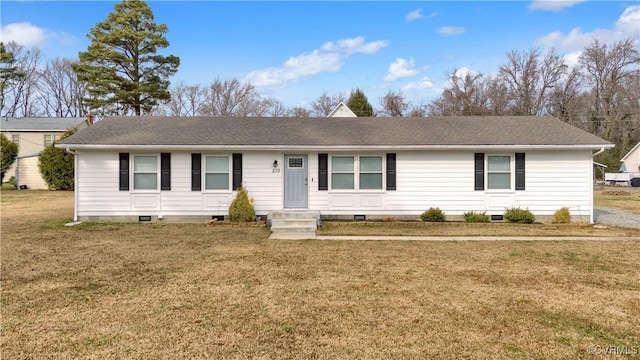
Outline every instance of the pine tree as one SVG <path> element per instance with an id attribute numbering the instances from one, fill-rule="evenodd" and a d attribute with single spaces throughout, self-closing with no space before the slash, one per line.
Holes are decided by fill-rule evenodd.
<path id="1" fill-rule="evenodd" d="M 176 73 L 181 59 L 173 55 L 165 56 L 157 54 L 158 49 L 167 48 L 169 43 L 163 34 L 167 32 L 167 26 L 163 24 L 156 24 L 150 7 L 143 0 L 124 0 L 113 7 L 115 11 L 109 14 L 106 20 L 97 24 L 87 36 L 92 41 L 87 50 L 79 53 L 79 63 L 72 65 L 80 81 L 86 81 L 89 98 L 85 99 L 87 105 L 93 109 L 114 104 L 121 114 L 132 110 L 138 116 L 148 112 L 160 101 L 167 101 L 171 98 L 168 89 L 170 83 L 168 78 Z"/>
<path id="2" fill-rule="evenodd" d="M 368 101 L 367 96 L 358 88 L 351 92 L 347 104 L 350 110 L 354 112 L 358 117 L 370 117 L 375 116 L 372 105 Z"/>
<path id="3" fill-rule="evenodd" d="M 0 41 L 0 110 L 4 108 L 4 96 L 7 86 L 11 84 L 14 81 L 22 78 L 26 75 L 18 70 L 19 69 L 14 65 L 16 60 L 13 53 L 7 52 L 4 43 Z"/>

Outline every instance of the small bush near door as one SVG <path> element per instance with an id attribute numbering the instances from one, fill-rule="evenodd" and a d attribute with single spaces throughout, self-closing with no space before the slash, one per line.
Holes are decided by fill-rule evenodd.
<path id="1" fill-rule="evenodd" d="M 566 207 L 562 207 L 554 213 L 554 223 L 570 223 L 571 221 L 571 217 L 569 209 Z"/>
<path id="2" fill-rule="evenodd" d="M 512 223 L 527 224 L 533 224 L 535 221 L 535 216 L 530 211 L 526 209 L 517 208 L 513 207 L 515 208 L 510 208 L 505 211 L 504 215 L 504 219 L 508 222 Z"/>
<path id="3" fill-rule="evenodd" d="M 239 188 L 236 197 L 232 202 L 229 208 L 229 217 L 230 221 L 235 222 L 248 222 L 255 221 L 256 217 L 255 211 L 249 200 L 247 190 L 244 188 Z"/>
<path id="4" fill-rule="evenodd" d="M 442 211 L 442 210 L 436 207 L 436 208 L 431 207 L 426 211 L 420 215 L 421 220 L 427 222 L 444 222 L 445 220 L 445 215 Z"/>

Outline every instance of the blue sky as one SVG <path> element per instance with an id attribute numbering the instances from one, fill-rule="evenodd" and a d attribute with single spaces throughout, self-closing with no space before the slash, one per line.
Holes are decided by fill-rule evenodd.
<path id="1" fill-rule="evenodd" d="M 172 82 L 182 81 L 187 84 L 207 84 L 218 78 L 223 80 L 235 78 L 252 83 L 261 95 L 280 98 L 287 106 L 306 106 L 324 92 L 330 95 L 340 92 L 347 94 L 356 87 L 362 89 L 375 107 L 379 107 L 379 98 L 390 90 L 401 91 L 414 103 L 428 103 L 440 94 L 446 83 L 445 74 L 455 69 L 493 74 L 505 60 L 507 51 L 524 51 L 538 46 L 542 52 L 553 46 L 570 63 L 575 63 L 581 50 L 595 39 L 608 43 L 630 38 L 640 41 L 640 2 L 636 1 L 423 1 L 419 2 L 387 1 L 368 2 L 284 1 L 277 2 L 149 1 L 157 22 L 166 24 L 169 30 L 166 36 L 172 45 L 162 53 L 178 55 L 182 63 Z M 15 41 L 28 47 L 39 46 L 48 59 L 58 57 L 77 58 L 78 52 L 86 50 L 88 43 L 86 35 L 97 22 L 104 20 L 113 9 L 113 1 L 4 1 L 0 3 L 1 41 Z"/>

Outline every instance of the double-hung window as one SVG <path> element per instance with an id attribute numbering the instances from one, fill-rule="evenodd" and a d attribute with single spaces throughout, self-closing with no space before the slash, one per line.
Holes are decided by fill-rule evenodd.
<path id="1" fill-rule="evenodd" d="M 331 185 L 332 189 L 336 190 L 337 189 L 342 190 L 349 189 L 354 190 L 354 156 L 333 156 L 331 159 Z"/>
<path id="2" fill-rule="evenodd" d="M 383 163 L 382 156 L 333 156 L 331 159 L 331 188 L 334 190 L 383 190 Z"/>
<path id="3" fill-rule="evenodd" d="M 372 189 L 381 190 L 383 185 L 382 158 L 381 156 L 360 156 L 359 159 L 360 172 L 359 175 L 359 189 Z"/>
<path id="4" fill-rule="evenodd" d="M 154 155 L 133 155 L 133 190 L 158 190 L 158 156 Z"/>
<path id="5" fill-rule="evenodd" d="M 487 156 L 487 189 L 494 190 L 494 189 L 501 190 L 507 190 L 511 189 L 511 156 Z"/>
<path id="6" fill-rule="evenodd" d="M 14 142 L 19 148 L 20 144 L 20 134 L 12 134 L 12 142 Z"/>
<path id="7" fill-rule="evenodd" d="M 53 145 L 54 142 L 60 139 L 61 135 L 59 134 L 44 134 L 44 147 L 48 147 Z"/>
<path id="8" fill-rule="evenodd" d="M 205 190 L 229 190 L 229 156 L 205 156 Z"/>

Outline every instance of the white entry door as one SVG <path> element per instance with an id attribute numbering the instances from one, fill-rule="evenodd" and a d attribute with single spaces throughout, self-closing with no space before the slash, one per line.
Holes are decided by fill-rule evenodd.
<path id="1" fill-rule="evenodd" d="M 308 188 L 307 155 L 285 155 L 284 174 L 284 208 L 308 208 Z"/>

